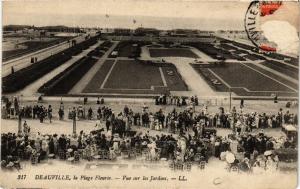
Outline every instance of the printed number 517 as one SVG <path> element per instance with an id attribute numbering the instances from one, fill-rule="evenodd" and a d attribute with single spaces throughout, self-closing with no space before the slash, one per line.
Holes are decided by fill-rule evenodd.
<path id="1" fill-rule="evenodd" d="M 17 179 L 20 180 L 24 180 L 26 177 L 26 175 L 18 175 Z"/>

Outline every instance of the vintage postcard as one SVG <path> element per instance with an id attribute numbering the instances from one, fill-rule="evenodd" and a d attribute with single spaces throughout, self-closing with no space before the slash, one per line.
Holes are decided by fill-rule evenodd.
<path id="1" fill-rule="evenodd" d="M 179 0 L 14 0 L 3 0 L 2 5 L 1 124 L 1 157 L 0 188 L 105 188 L 109 189 L 120 188 L 140 189 L 144 188 L 189 189 L 195 188 L 218 189 L 292 189 L 297 187 L 298 161 L 299 32 L 299 1 Z"/>

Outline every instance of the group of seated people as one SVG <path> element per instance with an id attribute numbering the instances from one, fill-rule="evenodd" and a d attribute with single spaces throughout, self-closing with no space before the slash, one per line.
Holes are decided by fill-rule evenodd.
<path id="1" fill-rule="evenodd" d="M 78 134 L 68 135 L 63 134 L 59 135 L 55 134 L 26 133 L 22 134 L 8 133 L 2 134 L 1 139 L 1 167 L 7 169 L 21 168 L 20 161 L 29 160 L 34 164 L 50 159 L 61 159 L 72 162 L 79 162 L 80 159 L 93 160 L 103 159 L 110 160 L 115 160 L 119 157 L 141 159 L 152 161 L 164 161 L 168 160 L 174 164 L 197 163 L 209 163 L 210 157 L 215 157 L 227 162 L 228 169 L 236 168 L 242 171 L 251 171 L 254 166 L 257 169 L 264 170 L 275 169 L 279 160 L 274 151 L 280 149 L 296 149 L 296 143 L 284 137 L 279 138 L 266 136 L 262 130 L 256 135 L 236 132 L 225 137 L 219 136 L 209 128 L 204 128 L 201 130 L 182 133 L 178 136 L 170 134 L 163 134 L 152 136 L 148 132 L 144 133 L 130 132 L 125 132 L 121 135 L 115 130 L 102 128 L 88 133 L 82 131 Z"/>
<path id="2" fill-rule="evenodd" d="M 283 124 L 297 124 L 297 115 L 289 113 L 289 110 L 284 113 L 281 108 L 277 114 L 273 115 L 259 114 L 255 112 L 249 113 L 238 112 L 234 107 L 230 113 L 224 113 L 224 108 L 220 108 L 218 113 L 210 114 L 205 106 L 201 112 L 195 112 L 191 106 L 181 111 L 177 111 L 175 108 L 167 114 L 161 109 L 156 112 L 150 112 L 148 107 L 144 106 L 141 112 L 135 112 L 126 105 L 121 113 L 115 113 L 109 106 L 99 105 L 97 110 L 88 109 L 88 114 L 91 119 L 95 116 L 96 122 L 96 130 L 85 134 L 82 130 L 78 135 L 36 134 L 32 133 L 28 130 L 22 134 L 8 133 L 2 134 L 1 141 L 1 166 L 4 168 L 20 168 L 20 160 L 31 160 L 32 163 L 37 163 L 52 158 L 65 159 L 72 162 L 77 162 L 81 159 L 93 160 L 94 159 L 104 159 L 113 160 L 118 158 L 116 157 L 135 158 L 141 156 L 150 161 L 165 160 L 169 160 L 175 163 L 183 164 L 187 162 L 203 162 L 208 163 L 211 157 L 215 157 L 226 161 L 229 168 L 234 167 L 242 170 L 249 171 L 254 167 L 259 167 L 263 169 L 269 169 L 278 162 L 278 157 L 271 152 L 278 149 L 296 149 L 296 139 L 270 137 L 266 136 L 261 129 L 258 135 L 251 134 L 252 128 L 262 129 L 270 127 L 279 127 Z M 131 133 L 131 126 L 144 127 L 148 130 L 164 130 L 170 133 L 152 136 L 148 133 Z M 68 119 L 80 119 L 84 117 L 85 111 L 82 107 L 74 108 L 69 110 Z M 232 129 L 233 134 L 226 137 L 217 136 L 214 127 L 227 127 Z M 40 110 L 52 110 L 51 104 L 47 109 L 42 106 L 38 106 Z M 62 103 L 59 110 L 64 108 Z"/>

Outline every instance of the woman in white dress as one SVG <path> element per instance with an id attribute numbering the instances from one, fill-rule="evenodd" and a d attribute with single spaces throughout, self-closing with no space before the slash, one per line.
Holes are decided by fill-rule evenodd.
<path id="1" fill-rule="evenodd" d="M 264 172 L 264 168 L 262 166 L 261 168 L 260 161 L 257 160 L 252 166 L 252 170 L 253 174 L 262 174 Z"/>
<path id="2" fill-rule="evenodd" d="M 149 148 L 150 154 L 150 158 L 151 160 L 155 160 L 157 156 L 155 151 L 156 147 L 156 143 L 154 141 L 150 141 L 152 142 L 148 144 L 147 147 Z"/>
<path id="3" fill-rule="evenodd" d="M 114 148 L 109 148 L 109 156 L 110 160 L 112 160 L 116 158 L 116 154 Z"/>
<path id="4" fill-rule="evenodd" d="M 259 127 L 259 116 L 256 112 L 255 114 L 255 125 L 258 130 Z"/>
<path id="5" fill-rule="evenodd" d="M 181 153 L 180 156 L 181 154 L 181 159 L 185 159 L 184 158 L 186 151 L 186 142 L 185 138 L 181 137 L 183 138 L 180 138 L 180 145 Z"/>
<path id="6" fill-rule="evenodd" d="M 46 152 L 47 156 L 49 153 L 49 148 L 48 143 L 46 139 L 44 139 L 43 138 L 41 147 L 42 151 Z"/>
<path id="7" fill-rule="evenodd" d="M 36 139 L 34 144 L 36 151 L 40 151 L 41 147 L 41 144 L 40 139 L 38 136 L 37 139 Z"/>
<path id="8" fill-rule="evenodd" d="M 273 160 L 271 156 L 268 156 L 268 158 L 266 162 L 266 169 L 268 172 L 272 172 L 276 171 L 277 167 L 277 163 Z"/>
<path id="9" fill-rule="evenodd" d="M 118 137 L 114 137 L 113 142 L 113 147 L 115 151 L 119 151 L 120 138 Z"/>
<path id="10" fill-rule="evenodd" d="M 155 121 L 157 120 L 154 120 L 154 117 L 151 112 L 149 115 L 149 120 L 150 124 L 149 122 L 150 126 L 150 129 L 153 130 L 155 129 Z"/>

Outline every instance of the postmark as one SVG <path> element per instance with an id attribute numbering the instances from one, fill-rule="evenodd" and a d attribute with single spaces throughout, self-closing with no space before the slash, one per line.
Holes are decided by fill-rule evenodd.
<path id="1" fill-rule="evenodd" d="M 246 12 L 244 20 L 245 32 L 246 30 L 247 35 L 250 40 L 254 45 L 256 47 L 260 50 L 270 52 L 275 52 L 277 49 L 277 44 L 273 42 L 268 40 L 264 35 L 264 34 L 261 29 L 261 24 L 260 19 L 267 16 L 271 15 L 281 7 L 282 3 L 281 1 L 252 1 L 249 6 Z"/>

